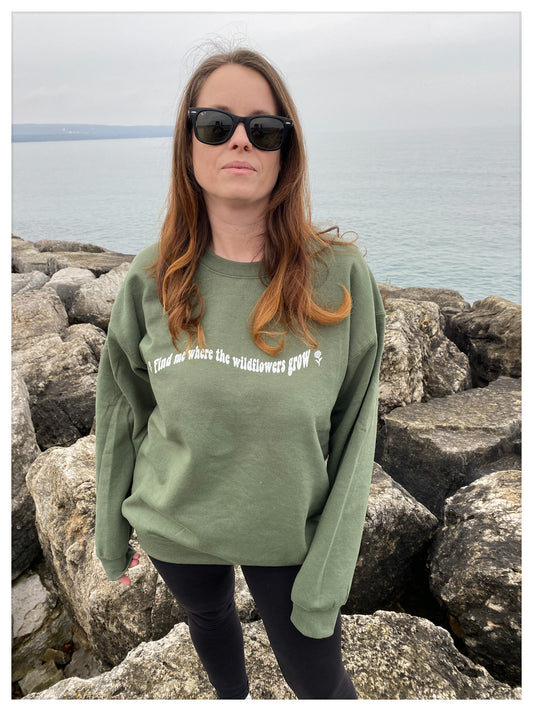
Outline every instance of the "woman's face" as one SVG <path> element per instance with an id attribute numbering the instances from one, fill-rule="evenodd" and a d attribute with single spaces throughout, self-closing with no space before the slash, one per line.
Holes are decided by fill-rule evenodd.
<path id="1" fill-rule="evenodd" d="M 201 143 L 193 134 L 192 145 L 192 159 L 195 178 L 203 190 L 208 208 L 224 203 L 235 207 L 254 206 L 264 210 L 268 203 L 270 195 L 276 183 L 280 168 L 280 151 L 266 151 L 258 149 L 250 143 L 242 122 L 237 127 L 229 140 L 222 144 L 214 146 Z M 218 68 L 206 78 L 196 102 L 196 106 L 222 109 L 240 116 L 248 116 L 254 114 L 269 114 L 274 115 L 278 113 L 273 94 L 267 81 L 257 71 L 238 65 L 228 64 Z"/>

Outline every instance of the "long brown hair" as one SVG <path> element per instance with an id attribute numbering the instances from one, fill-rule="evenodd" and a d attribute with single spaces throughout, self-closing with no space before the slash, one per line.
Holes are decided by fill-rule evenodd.
<path id="1" fill-rule="evenodd" d="M 195 179 L 192 166 L 192 133 L 187 114 L 189 108 L 194 105 L 206 78 L 216 69 L 227 64 L 237 64 L 254 70 L 264 77 L 270 86 L 277 105 L 278 114 L 292 119 L 294 123 L 290 136 L 281 149 L 281 168 L 278 180 L 272 192 L 266 214 L 266 231 L 263 262 L 265 275 L 265 290 L 257 302 L 251 315 L 251 334 L 256 345 L 271 356 L 283 349 L 286 334 L 291 331 L 305 343 L 313 348 L 317 345 L 310 329 L 311 322 L 323 325 L 335 324 L 345 318 L 351 310 L 351 298 L 345 287 L 342 303 L 333 311 L 315 302 L 313 295 L 313 277 L 315 261 L 333 243 L 344 243 L 312 227 L 305 148 L 295 106 L 279 74 L 262 56 L 248 49 L 238 49 L 213 55 L 202 62 L 189 80 L 182 97 L 175 126 L 171 183 L 167 200 L 167 211 L 161 230 L 158 259 L 153 266 L 159 297 L 168 316 L 169 329 L 175 345 L 182 330 L 189 335 L 188 348 L 196 337 L 201 348 L 205 343 L 201 320 L 205 304 L 193 276 L 211 240 L 211 230 L 202 191 Z"/>

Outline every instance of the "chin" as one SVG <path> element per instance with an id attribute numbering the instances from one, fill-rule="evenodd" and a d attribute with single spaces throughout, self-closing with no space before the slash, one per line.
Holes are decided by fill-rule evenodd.
<path id="1" fill-rule="evenodd" d="M 269 198 L 269 194 L 260 194 L 243 191 L 236 191 L 229 191 L 218 196 L 212 196 L 216 199 L 226 201 L 230 203 L 256 204 L 257 203 L 267 202 Z"/>

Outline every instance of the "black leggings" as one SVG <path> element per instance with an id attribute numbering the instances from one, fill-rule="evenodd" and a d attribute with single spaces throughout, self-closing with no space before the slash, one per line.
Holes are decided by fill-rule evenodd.
<path id="1" fill-rule="evenodd" d="M 234 600 L 235 578 L 233 565 L 188 565 L 167 563 L 151 558 L 154 565 L 174 596 L 187 612 L 191 639 L 219 699 L 244 699 L 250 691 L 245 666 L 242 629 Z M 351 680 L 343 665 L 341 654 L 341 619 L 339 614 L 333 636 L 321 639 L 306 637 L 297 630 L 290 620 L 292 608 L 291 591 L 299 566 L 281 567 L 242 566 L 243 573 L 265 627 L 273 650 L 285 679 L 298 699 L 356 699 L 357 695 Z"/>

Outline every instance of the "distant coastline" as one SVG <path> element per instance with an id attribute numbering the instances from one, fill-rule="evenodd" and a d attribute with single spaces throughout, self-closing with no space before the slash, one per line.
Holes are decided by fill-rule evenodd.
<path id="1" fill-rule="evenodd" d="M 12 124 L 12 142 L 66 141 L 79 140 L 98 140 L 105 139 L 138 138 L 171 137 L 175 128 L 171 126 L 160 126 L 154 125 L 134 126 L 87 124 Z"/>

